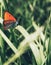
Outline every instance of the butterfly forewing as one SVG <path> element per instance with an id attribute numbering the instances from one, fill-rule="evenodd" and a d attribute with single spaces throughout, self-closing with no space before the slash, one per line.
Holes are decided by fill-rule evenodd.
<path id="1" fill-rule="evenodd" d="M 4 15 L 4 20 L 6 21 L 10 20 L 11 21 L 16 21 L 15 17 L 8 12 L 5 12 Z"/>

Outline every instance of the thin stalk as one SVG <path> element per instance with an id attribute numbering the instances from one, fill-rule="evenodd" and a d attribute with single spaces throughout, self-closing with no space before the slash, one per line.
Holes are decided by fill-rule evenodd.
<path id="1" fill-rule="evenodd" d="M 13 44 L 7 37 L 2 31 L 0 28 L 0 34 L 7 43 L 11 49 L 12 49 L 14 53 L 17 53 L 17 49 Z"/>

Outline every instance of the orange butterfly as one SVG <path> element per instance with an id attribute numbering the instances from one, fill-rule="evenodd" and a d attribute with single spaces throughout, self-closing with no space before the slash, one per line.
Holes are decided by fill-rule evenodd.
<path id="1" fill-rule="evenodd" d="M 18 23 L 18 22 L 13 15 L 12 15 L 8 12 L 6 11 L 4 14 L 4 19 L 3 23 L 4 27 L 5 30 L 11 27 L 13 27 L 17 25 Z"/>

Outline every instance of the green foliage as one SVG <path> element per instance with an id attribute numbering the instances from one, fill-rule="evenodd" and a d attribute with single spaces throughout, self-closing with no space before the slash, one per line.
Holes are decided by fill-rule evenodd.
<path id="1" fill-rule="evenodd" d="M 2 14 L 3 16 L 1 17 L 4 17 L 4 13 L 6 11 L 10 12 L 17 20 L 18 22 L 18 26 L 15 28 L 11 28 L 7 30 L 5 30 L 4 31 L 3 26 L 4 25 L 0 24 L 0 64 L 6 65 L 10 63 L 10 65 L 51 65 L 51 0 L 3 0 L 3 6 L 4 4 L 3 8 L 3 12 L 1 13 L 0 14 Z M 44 26 L 44 30 L 41 31 L 41 27 L 39 26 L 43 26 L 42 28 L 42 30 Z M 36 29 L 37 33 L 36 32 L 33 36 L 33 34 L 35 31 Z M 31 33 L 32 34 L 32 38 L 29 37 L 31 37 Z M 35 34 L 37 34 L 37 38 L 36 36 Z M 38 33 L 43 32 L 40 34 Z M 42 36 L 40 35 L 43 34 Z M 1 9 L 1 5 L 0 7 Z M 35 51 L 36 49 L 36 53 Z M 37 31 L 38 30 L 40 31 Z M 3 32 L 5 33 L 2 33 Z"/>

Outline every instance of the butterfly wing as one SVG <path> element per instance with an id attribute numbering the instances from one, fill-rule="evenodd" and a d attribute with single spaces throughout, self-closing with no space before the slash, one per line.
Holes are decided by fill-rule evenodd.
<path id="1" fill-rule="evenodd" d="M 16 21 L 15 17 L 8 12 L 5 12 L 4 14 L 4 18 L 5 22 L 7 20 L 13 21 L 11 20 Z"/>
<path id="2" fill-rule="evenodd" d="M 4 19 L 3 26 L 4 24 L 4 29 L 8 29 L 9 28 L 15 24 L 16 24 L 16 20 L 15 17 L 8 12 L 5 12 L 4 15 Z"/>

